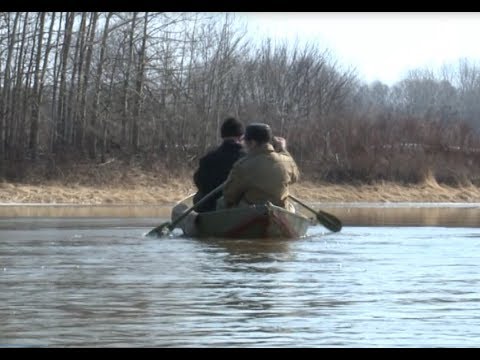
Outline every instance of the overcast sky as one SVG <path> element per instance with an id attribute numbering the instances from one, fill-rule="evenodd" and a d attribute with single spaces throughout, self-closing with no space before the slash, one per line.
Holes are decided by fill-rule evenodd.
<path id="1" fill-rule="evenodd" d="M 251 35 L 258 38 L 267 36 L 278 39 L 296 40 L 313 42 L 323 49 L 329 49 L 336 60 L 345 66 L 355 67 L 359 76 L 368 82 L 379 80 L 390 85 L 400 80 L 408 70 L 427 67 L 433 70 L 437 70 L 446 63 L 455 65 L 460 58 L 466 58 L 474 62 L 480 62 L 480 12 L 426 12 L 422 13 L 408 12 L 374 12 L 370 13 L 340 12 L 251 12 L 237 14 L 241 20 L 245 19 Z"/>

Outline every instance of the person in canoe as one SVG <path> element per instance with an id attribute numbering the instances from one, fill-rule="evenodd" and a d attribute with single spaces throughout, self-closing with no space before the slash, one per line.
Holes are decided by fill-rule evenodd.
<path id="1" fill-rule="evenodd" d="M 193 176 L 194 183 L 197 187 L 197 191 L 193 198 L 193 202 L 195 209 L 188 217 L 178 225 L 182 228 L 189 228 L 191 233 L 195 226 L 194 222 L 197 214 L 201 212 L 214 211 L 216 207 L 217 200 L 221 197 L 222 193 L 220 190 L 201 203 L 199 203 L 204 197 L 223 183 L 227 178 L 234 163 L 238 160 L 246 155 L 246 151 L 243 140 L 245 128 L 242 122 L 233 117 L 228 117 L 222 124 L 220 131 L 222 142 L 218 147 L 212 150 L 200 158 L 198 167 Z M 174 220 L 180 216 L 187 210 L 188 206 L 183 203 L 178 203 L 172 210 L 171 218 Z"/>
<path id="2" fill-rule="evenodd" d="M 244 138 L 247 149 L 247 155 L 235 163 L 223 187 L 223 206 L 227 208 L 238 206 L 247 206 L 253 204 L 262 204 L 268 202 L 294 212 L 294 206 L 288 200 L 288 187 L 299 179 L 299 170 L 294 160 L 287 150 L 285 138 L 273 137 L 270 125 L 260 123 L 247 125 Z"/>
<path id="3" fill-rule="evenodd" d="M 248 154 L 235 162 L 225 182 L 215 188 L 189 209 L 185 203 L 179 203 L 172 210 L 172 221 L 162 224 L 150 232 L 155 235 L 163 235 L 177 227 L 181 228 L 186 235 L 197 236 L 202 230 L 205 235 L 205 229 L 201 229 L 197 220 L 203 216 L 196 212 L 196 208 L 218 192 L 223 191 L 224 196 L 218 199 L 216 209 L 211 212 L 204 214 L 204 218 L 215 217 L 222 213 L 214 211 L 227 208 L 242 207 L 254 205 L 264 205 L 268 203 L 295 213 L 295 207 L 286 200 L 290 198 L 316 215 L 317 221 L 333 232 L 339 232 L 342 227 L 341 221 L 334 216 L 320 210 L 316 211 L 289 194 L 289 186 L 299 180 L 299 170 L 294 160 L 287 150 L 285 138 L 274 137 L 270 128 L 267 124 L 255 123 L 246 127 L 244 138 Z M 234 211 L 250 211 L 250 209 L 234 209 Z M 287 236 L 293 235 L 291 230 Z"/>
<path id="4" fill-rule="evenodd" d="M 243 144 L 244 127 L 243 123 L 233 117 L 229 117 L 223 123 L 220 130 L 222 139 L 222 144 L 199 159 L 199 166 L 192 177 L 198 190 L 193 199 L 193 203 L 195 204 L 211 191 L 223 183 L 227 178 L 234 163 L 239 159 L 246 155 L 246 150 Z M 198 212 L 214 211 L 216 207 L 216 201 L 223 194 L 219 192 L 207 201 L 198 206 L 196 210 Z"/>
<path id="5" fill-rule="evenodd" d="M 238 206 L 248 206 L 252 204 L 263 204 L 268 202 L 294 212 L 295 208 L 287 199 L 289 194 L 288 187 L 299 179 L 299 170 L 294 160 L 286 149 L 286 142 L 284 138 L 272 136 L 272 132 L 269 125 L 261 123 L 255 123 L 247 126 L 244 138 L 248 154 L 235 162 L 223 186 L 223 195 L 217 201 L 216 207 L 211 210 L 227 208 Z M 178 224 L 184 233 L 195 234 L 195 220 L 198 214 L 198 209 L 189 213 L 187 217 Z M 176 219 L 184 213 L 188 207 L 181 202 L 172 209 L 172 221 Z"/>

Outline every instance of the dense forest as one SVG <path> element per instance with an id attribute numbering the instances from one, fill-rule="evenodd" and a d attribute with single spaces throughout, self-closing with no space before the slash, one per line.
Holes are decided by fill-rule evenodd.
<path id="1" fill-rule="evenodd" d="M 289 149 L 304 173 L 313 179 L 331 182 L 374 182 L 383 180 L 414 184 L 432 176 L 438 181 L 456 185 L 480 183 L 480 66 L 464 58 L 437 71 L 430 69 L 413 69 L 398 83 L 388 86 L 379 82 L 368 84 L 360 81 L 355 69 L 342 69 L 333 55 L 320 44 L 276 43 L 268 39 L 254 41 L 246 28 L 230 13 L 70 12 L 2 12 L 0 16 L 0 178 L 19 180 L 31 166 L 44 166 L 46 173 L 54 174 L 57 168 L 83 163 L 104 164 L 115 159 L 126 164 L 160 162 L 167 168 L 195 168 L 199 156 L 219 142 L 219 126 L 225 117 L 234 116 L 245 122 L 265 122 L 271 125 L 276 135 L 287 137 Z"/>

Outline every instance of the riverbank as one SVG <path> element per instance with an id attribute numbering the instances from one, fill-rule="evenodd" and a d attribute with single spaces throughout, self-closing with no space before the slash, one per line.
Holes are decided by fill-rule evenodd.
<path id="1" fill-rule="evenodd" d="M 45 181 L 41 183 L 15 182 L 0 181 L 0 203 L 7 204 L 67 204 L 90 205 L 120 205 L 124 204 L 147 205 L 170 205 L 195 192 L 195 188 L 191 180 L 185 177 L 163 177 L 143 175 L 137 177 L 136 181 L 113 181 L 108 185 L 104 183 L 96 184 L 85 184 L 59 180 Z M 472 185 L 460 187 L 453 187 L 431 181 L 416 185 L 404 185 L 386 182 L 370 185 L 338 185 L 321 183 L 309 181 L 302 181 L 292 187 L 291 194 L 309 202 L 453 202 L 480 202 L 480 188 Z"/>

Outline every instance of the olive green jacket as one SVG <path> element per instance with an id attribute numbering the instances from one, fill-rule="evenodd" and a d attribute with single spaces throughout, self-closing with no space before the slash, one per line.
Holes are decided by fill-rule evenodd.
<path id="1" fill-rule="evenodd" d="M 271 144 L 266 144 L 250 150 L 246 156 L 235 163 L 226 181 L 223 189 L 223 193 L 225 200 L 225 206 L 230 207 L 235 206 L 242 200 L 249 204 L 264 203 L 268 201 L 277 206 L 286 207 L 288 194 L 288 185 L 292 184 L 298 180 L 299 176 L 299 172 L 296 163 L 287 151 L 276 152 Z"/>

